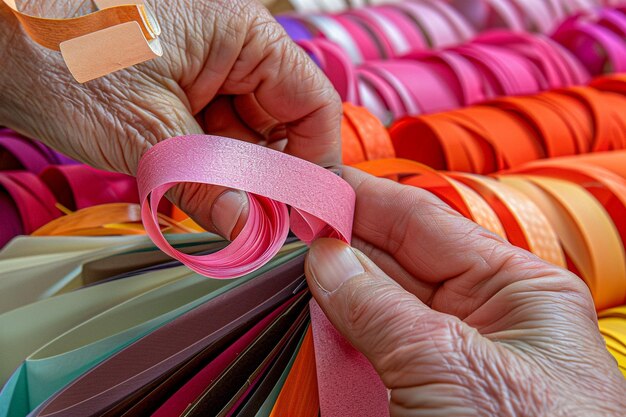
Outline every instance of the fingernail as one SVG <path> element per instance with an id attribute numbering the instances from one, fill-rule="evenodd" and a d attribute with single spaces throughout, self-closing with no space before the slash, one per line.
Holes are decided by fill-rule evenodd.
<path id="1" fill-rule="evenodd" d="M 234 190 L 226 190 L 214 202 L 211 213 L 211 220 L 216 231 L 219 234 L 223 237 L 230 240 L 234 229 L 247 203 L 247 200 L 243 192 Z"/>
<path id="2" fill-rule="evenodd" d="M 339 165 L 332 165 L 325 167 L 325 168 L 332 172 L 336 175 L 340 177 L 343 177 L 343 167 Z"/>
<path id="3" fill-rule="evenodd" d="M 307 267 L 317 285 L 323 290 L 329 293 L 333 292 L 345 282 L 352 278 L 365 272 L 365 270 L 353 251 L 346 243 L 335 239 L 319 239 L 313 243 L 308 254 Z"/>

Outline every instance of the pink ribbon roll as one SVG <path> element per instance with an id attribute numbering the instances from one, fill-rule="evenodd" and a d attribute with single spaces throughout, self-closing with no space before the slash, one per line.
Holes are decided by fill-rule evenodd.
<path id="1" fill-rule="evenodd" d="M 485 44 L 494 45 L 512 50 L 534 64 L 537 69 L 535 73 L 536 77 L 540 83 L 542 89 L 556 88 L 568 85 L 564 82 L 566 75 L 562 72 L 564 63 L 562 56 L 558 53 L 554 47 L 554 43 L 547 38 L 542 38 L 523 33 L 500 30 L 486 32 L 478 36 L 473 42 Z"/>
<path id="2" fill-rule="evenodd" d="M 383 54 L 380 46 L 378 46 L 375 40 L 369 31 L 360 23 L 348 16 L 338 15 L 332 17 L 347 30 L 359 49 L 365 61 L 373 60 L 382 58 Z"/>
<path id="3" fill-rule="evenodd" d="M 355 201 L 355 195 L 350 185 L 332 172 L 306 161 L 266 148 L 245 142 L 220 137 L 204 135 L 193 135 L 172 138 L 157 144 L 142 157 L 137 174 L 142 212 L 142 219 L 149 236 L 160 249 L 198 273 L 218 279 L 234 278 L 256 270 L 271 259 L 278 251 L 286 238 L 290 227 L 297 237 L 307 243 L 321 237 L 338 238 L 346 242 L 350 241 Z M 240 190 L 247 192 L 250 206 L 248 219 L 243 229 L 228 247 L 214 254 L 199 256 L 188 255 L 174 249 L 166 240 L 160 230 L 157 219 L 157 206 L 166 191 L 177 184 L 186 182 L 217 185 Z M 291 207 L 290 219 L 287 206 Z"/>
<path id="4" fill-rule="evenodd" d="M 612 72 L 621 72 L 626 71 L 626 46 L 622 38 L 622 30 L 619 26 L 623 19 L 619 19 L 619 12 L 611 14 L 600 14 L 599 17 L 592 14 L 580 14 L 569 18 L 560 25 L 551 37 L 569 50 L 585 65 L 591 74 L 596 75 L 604 72 L 608 64 Z"/>
<path id="5" fill-rule="evenodd" d="M 324 38 L 339 46 L 350 58 L 350 62 L 359 63 L 363 62 L 363 58 L 358 47 L 348 31 L 341 24 L 331 17 L 323 15 L 311 15 L 306 18 L 308 22 L 314 25 L 324 36 Z"/>
<path id="6" fill-rule="evenodd" d="M 317 38 L 319 39 L 297 41 L 296 43 L 319 62 L 319 65 L 331 82 L 339 94 L 342 100 L 354 103 L 359 103 L 357 85 L 355 71 L 352 63 L 345 52 L 335 44 L 325 39 Z"/>
<path id="7" fill-rule="evenodd" d="M 473 27 L 479 31 L 489 28 L 504 27 L 518 31 L 524 31 L 524 24 L 523 20 L 513 5 L 507 0 L 453 0 L 452 3 L 455 8 L 472 23 Z"/>
<path id="8" fill-rule="evenodd" d="M 553 28 L 555 15 L 551 15 L 552 10 L 549 3 L 544 0 L 515 0 L 511 2 L 517 9 L 519 15 L 526 17 L 527 23 L 525 27 L 529 28 L 534 31 L 542 33 L 547 33 Z"/>
<path id="9" fill-rule="evenodd" d="M 393 60 L 391 61 L 378 62 L 375 68 L 382 77 L 386 73 L 395 78 L 399 82 L 395 83 L 390 82 L 401 97 L 407 96 L 413 99 L 413 103 L 417 106 L 417 111 L 407 106 L 408 114 L 412 114 L 431 113 L 461 106 L 460 100 L 449 86 L 444 77 L 441 76 L 439 72 L 433 72 L 425 65 L 418 61 L 402 60 Z M 418 83 L 414 82 L 417 79 L 421 81 Z M 402 102 L 408 101 L 404 97 Z"/>
<path id="10" fill-rule="evenodd" d="M 378 10 L 366 8 L 353 11 L 352 14 L 357 15 L 370 27 L 377 27 L 382 37 L 380 41 L 386 43 L 392 53 L 392 56 L 399 56 L 409 52 L 411 49 L 411 44 L 404 31 L 401 31 L 402 27 L 397 25 L 398 20 L 391 20 Z"/>
<path id="11" fill-rule="evenodd" d="M 385 5 L 383 6 L 379 6 L 372 8 L 372 11 L 383 16 L 396 27 L 397 27 L 404 36 L 409 46 L 408 51 L 421 50 L 427 48 L 427 45 L 423 34 L 414 21 L 406 14 L 391 5 Z"/>
<path id="12" fill-rule="evenodd" d="M 76 162 L 38 142 L 25 137 L 9 129 L 0 128 L 0 170 L 18 170 L 25 169 L 36 174 L 38 174 L 49 165 L 62 164 L 76 164 Z"/>
<path id="13" fill-rule="evenodd" d="M 457 40 L 465 42 L 475 36 L 475 31 L 471 26 L 467 19 L 449 4 L 445 2 L 437 1 L 430 1 L 429 4 L 432 8 L 437 10 L 451 25 L 457 36 Z"/>
<path id="14" fill-rule="evenodd" d="M 401 10 L 413 19 L 416 23 L 421 28 L 425 35 L 430 46 L 436 48 L 453 45 L 463 41 L 465 39 L 460 39 L 457 31 L 452 27 L 453 23 L 448 20 L 435 8 L 427 2 L 402 2 L 393 5 L 398 9 Z"/>
<path id="15" fill-rule="evenodd" d="M 539 91 L 539 86 L 537 81 L 533 75 L 533 68 L 524 58 L 507 49 L 491 45 L 475 43 L 471 43 L 451 49 L 474 62 L 484 76 L 487 84 L 491 86 L 491 90 L 497 95 L 520 95 L 527 94 Z"/>
<path id="16" fill-rule="evenodd" d="M 375 72 L 370 70 L 367 66 L 363 66 L 356 69 L 359 82 L 359 86 L 365 84 L 372 88 L 382 100 L 389 114 L 391 114 L 393 119 L 399 118 L 407 114 L 407 109 L 398 93 L 386 80 Z"/>
<path id="17" fill-rule="evenodd" d="M 400 74 L 389 68 L 390 66 L 399 61 L 380 61 L 375 63 L 363 65 L 361 70 L 370 71 L 383 79 L 388 85 L 392 87 L 401 102 L 406 114 L 419 114 L 423 112 L 417 103 L 417 100 L 415 96 L 407 87 Z"/>
<path id="18" fill-rule="evenodd" d="M 454 91 L 456 99 L 464 106 L 483 101 L 485 97 L 483 90 L 481 75 L 478 69 L 471 64 L 471 62 L 456 53 L 445 50 L 433 51 L 415 52 L 402 58 L 409 59 L 418 61 L 428 68 L 430 72 L 437 74 L 443 78 L 447 86 Z"/>
<path id="19" fill-rule="evenodd" d="M 52 192 L 59 203 L 71 210 L 77 210 L 102 204 L 121 202 L 138 203 L 138 198 L 136 182 L 133 177 L 123 174 L 95 169 L 86 165 L 79 164 L 75 165 L 53 165 L 48 167 L 40 174 L 40 178 Z"/>
<path id="20" fill-rule="evenodd" d="M 289 228 L 302 240 L 308 243 L 319 237 L 332 237 L 350 241 L 355 203 L 355 195 L 350 185 L 332 172 L 306 161 L 257 145 L 216 136 L 194 135 L 172 138 L 159 143 L 144 154 L 139 165 L 137 175 L 143 222 L 148 234 L 157 246 L 198 273 L 216 278 L 233 278 L 254 271 L 272 258 L 277 252 L 286 238 Z M 186 255 L 174 249 L 165 239 L 158 226 L 156 207 L 166 191 L 174 185 L 186 182 L 217 185 L 246 191 L 250 205 L 248 219 L 242 231 L 226 249 L 210 255 L 198 256 Z M 330 417 L 377 417 L 387 415 L 387 398 L 384 386 L 368 361 L 337 333 L 326 319 L 318 316 L 312 317 L 314 331 L 335 335 L 331 341 L 316 346 L 316 359 L 325 372 L 332 363 L 334 376 L 332 383 L 320 387 L 320 401 L 323 415 Z M 342 413 L 336 406 L 336 399 L 360 406 L 348 413 Z M 362 394 L 368 394 L 368 401 L 363 403 Z M 287 205 L 291 206 L 291 216 L 289 220 Z"/>
<path id="21" fill-rule="evenodd" d="M 0 187 L 9 195 L 20 215 L 23 232 L 29 234 L 33 232 L 40 227 L 60 216 L 61 212 L 55 206 L 55 198 L 42 181 L 35 175 L 29 172 L 21 171 L 9 171 L 0 173 Z"/>
<path id="22" fill-rule="evenodd" d="M 623 37 L 626 37 L 626 15 L 622 12 L 616 9 L 605 8 L 598 11 L 599 23 L 606 27 L 617 34 Z"/>
<path id="23" fill-rule="evenodd" d="M 374 115 L 385 124 L 391 123 L 394 117 L 382 96 L 372 85 L 360 78 L 360 72 L 359 75 L 359 81 L 358 86 L 360 101 L 359 105 L 360 105 L 366 108 Z M 391 89 L 391 87 L 387 85 L 387 88 Z"/>

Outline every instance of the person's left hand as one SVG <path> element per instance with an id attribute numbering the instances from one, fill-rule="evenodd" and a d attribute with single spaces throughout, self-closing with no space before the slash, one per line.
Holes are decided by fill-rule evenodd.
<path id="1" fill-rule="evenodd" d="M 99 168 L 134 174 L 141 156 L 153 144 L 173 136 L 206 132 L 269 145 L 321 165 L 328 166 L 340 163 L 340 125 L 342 110 L 338 95 L 330 83 L 302 49 L 293 43 L 282 28 L 259 2 L 248 0 L 170 0 L 150 2 L 162 29 L 163 57 L 136 66 L 81 85 L 74 81 L 58 52 L 48 50 L 34 43 L 24 32 L 6 6 L 0 5 L 0 123 L 40 140 L 71 157 Z M 243 193 L 230 191 L 223 188 L 186 184 L 175 188 L 168 196 L 185 211 L 207 228 L 229 238 L 240 230 L 246 217 L 246 201 Z M 25 1 L 19 5 L 24 12 L 47 17 L 68 17 L 93 11 L 91 1 Z"/>

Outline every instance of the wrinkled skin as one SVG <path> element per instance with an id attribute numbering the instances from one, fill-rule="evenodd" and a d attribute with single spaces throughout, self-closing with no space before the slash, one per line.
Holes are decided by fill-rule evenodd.
<path id="1" fill-rule="evenodd" d="M 314 296 L 339 330 L 368 357 L 392 392 L 390 411 L 394 417 L 433 416 L 621 416 L 626 406 L 624 381 L 600 337 L 589 292 L 578 278 L 504 242 L 461 217 L 429 193 L 346 169 L 345 177 L 357 190 L 354 251 L 338 241 L 323 239 L 313 244 L 307 263 L 307 276 Z M 75 158 L 101 168 L 134 174 L 141 154 L 156 142 L 175 135 L 208 132 L 266 144 L 326 166 L 338 163 L 341 108 L 336 94 L 312 62 L 286 38 L 284 32 L 256 2 L 231 0 L 170 0 L 158 2 L 155 11 L 163 29 L 164 57 L 80 86 L 72 80 L 59 55 L 31 43 L 5 8 L 0 6 L 0 123 L 37 138 Z M 186 186 L 175 189 L 169 196 L 206 227 L 227 237 L 236 234 L 247 214 L 244 197 L 217 187 Z M 90 2 L 29 1 L 21 7 L 37 15 L 65 17 L 91 10 Z M 202 127 L 193 117 L 208 105 Z M 347 269 L 340 260 L 352 262 Z"/>
<path id="2" fill-rule="evenodd" d="M 582 280 L 567 271 L 548 264 L 529 253 L 513 246 L 462 217 L 428 192 L 347 169 L 344 176 L 358 192 L 354 231 L 354 250 L 337 240 L 323 239 L 313 243 L 307 262 L 307 276 L 312 292 L 332 322 L 372 363 L 391 392 L 391 413 L 392 417 L 438 416 L 623 416 L 626 409 L 626 384 L 598 331 L 596 317 L 590 293 Z"/>
<path id="3" fill-rule="evenodd" d="M 151 145 L 173 136 L 206 132 L 256 142 L 266 142 L 289 153 L 326 166 L 340 163 L 340 122 L 342 111 L 338 95 L 321 72 L 302 50 L 290 41 L 285 32 L 259 2 L 240 0 L 169 0 L 151 3 L 162 28 L 163 57 L 82 85 L 73 81 L 59 53 L 47 50 L 35 44 L 26 36 L 5 6 L 0 7 L 0 58 L 3 64 L 0 79 L 0 123 L 39 139 L 70 156 L 99 168 L 134 174 L 141 156 Z M 225 188 L 188 185 L 174 190 L 169 196 L 204 226 L 227 237 L 237 233 L 246 217 L 247 202 L 241 193 L 231 193 L 216 206 L 217 219 L 210 208 Z M 35 15 L 50 17 L 68 17 L 94 10 L 91 1 L 76 2 L 67 0 L 29 1 L 21 1 L 20 9 Z M 193 117 L 207 106 L 204 127 Z"/>

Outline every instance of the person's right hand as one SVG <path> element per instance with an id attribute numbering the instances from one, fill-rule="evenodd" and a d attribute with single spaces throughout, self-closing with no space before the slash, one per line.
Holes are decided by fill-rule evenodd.
<path id="1" fill-rule="evenodd" d="M 344 177 L 356 189 L 357 197 L 353 243 L 360 251 L 336 240 L 320 239 L 313 244 L 307 259 L 306 272 L 312 293 L 331 321 L 348 340 L 369 359 L 391 392 L 390 412 L 393 417 L 440 416 L 623 416 L 626 411 L 626 384 L 598 331 L 595 311 L 589 291 L 581 279 L 507 243 L 461 216 L 428 192 L 370 176 L 347 168 Z"/>

